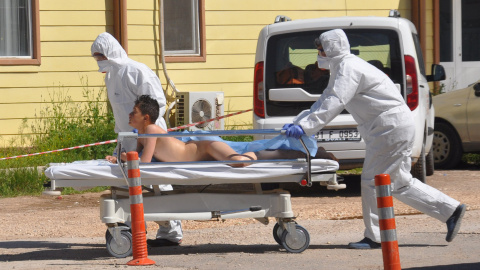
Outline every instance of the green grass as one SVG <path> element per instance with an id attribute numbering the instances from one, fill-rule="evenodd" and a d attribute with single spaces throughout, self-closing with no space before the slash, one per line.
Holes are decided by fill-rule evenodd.
<path id="1" fill-rule="evenodd" d="M 112 112 L 108 108 L 105 89 L 96 92 L 88 87 L 88 82 L 82 81 L 83 87 L 82 93 L 85 102 L 75 102 L 68 93 L 68 89 L 60 87 L 49 92 L 49 100 L 45 102 L 46 106 L 38 113 L 37 118 L 29 127 L 26 120 L 21 128 L 20 133 L 24 134 L 16 141 L 8 142 L 8 145 L 32 145 L 28 147 L 15 147 L 0 149 L 0 157 L 9 157 L 60 149 L 115 139 L 117 138 L 114 132 L 114 120 Z M 107 155 L 112 153 L 116 145 L 112 144 L 102 145 L 26 157 L 4 160 L 0 161 L 0 197 L 7 197 L 23 195 L 39 195 L 43 190 L 43 184 L 49 182 L 43 173 L 43 168 L 50 163 L 71 162 L 77 160 L 103 159 Z M 66 189 L 65 193 L 75 193 L 74 189 Z"/>
<path id="2" fill-rule="evenodd" d="M 467 163 L 465 164 L 473 165 L 477 166 L 480 165 L 480 154 L 472 153 L 467 153 L 462 156 L 462 162 Z"/>
<path id="3" fill-rule="evenodd" d="M 361 175 L 362 172 L 362 168 L 354 168 L 356 169 L 344 170 L 339 170 L 338 169 L 337 174 L 342 175 Z"/>

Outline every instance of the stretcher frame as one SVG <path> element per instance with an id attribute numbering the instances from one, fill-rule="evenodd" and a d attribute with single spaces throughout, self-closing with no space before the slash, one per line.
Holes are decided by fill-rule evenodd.
<path id="1" fill-rule="evenodd" d="M 158 184 L 171 184 L 178 185 L 178 183 L 153 180 L 142 181 L 142 185 L 152 185 L 154 188 L 144 188 L 143 199 L 145 221 L 165 222 L 171 220 L 220 220 L 238 218 L 252 218 L 265 225 L 269 225 L 269 218 L 273 217 L 276 221 L 273 231 L 273 236 L 276 242 L 290 252 L 299 253 L 309 247 L 310 237 L 307 230 L 295 222 L 295 216 L 292 210 L 291 199 L 288 191 L 278 189 L 266 191 L 262 190 L 261 183 L 271 183 L 296 182 L 304 186 L 311 186 L 313 182 L 318 182 L 328 188 L 337 190 L 345 188 L 345 184 L 338 184 L 336 170 L 318 173 L 312 173 L 311 169 L 312 163 L 308 149 L 302 140 L 300 140 L 307 154 L 305 158 L 294 159 L 266 160 L 252 161 L 248 163 L 260 163 L 295 164 L 306 168 L 304 173 L 264 179 L 252 179 L 230 180 L 223 182 L 218 182 L 214 184 L 229 184 L 250 183 L 254 185 L 253 190 L 240 192 L 231 190 L 217 190 L 210 192 L 205 192 L 201 189 L 162 191 L 158 189 Z M 132 241 L 129 224 L 131 223 L 130 202 L 128 191 L 124 185 L 128 182 L 125 165 L 119 158 L 118 162 L 124 179 L 93 179 L 89 180 L 51 179 L 51 190 L 59 187 L 100 186 L 112 186 L 111 195 L 101 195 L 100 210 L 100 220 L 107 225 L 106 240 L 107 249 L 112 256 L 123 258 L 131 255 L 132 249 Z M 141 137 L 171 137 L 193 136 L 187 133 L 171 132 L 167 134 L 157 134 L 141 135 L 131 132 L 121 132 L 118 137 L 117 144 L 117 153 L 128 152 L 135 149 L 137 139 Z M 195 136 L 226 136 L 260 134 L 271 135 L 280 134 L 281 130 L 244 130 L 240 131 L 213 131 L 206 133 L 195 133 Z M 190 164 L 211 164 L 232 164 L 236 161 L 201 161 L 199 162 L 162 162 L 161 165 L 171 165 L 184 166 Z M 208 185 L 212 184 L 207 178 L 204 182 L 196 180 L 195 186 Z M 140 167 L 147 167 L 156 163 L 140 163 Z"/>

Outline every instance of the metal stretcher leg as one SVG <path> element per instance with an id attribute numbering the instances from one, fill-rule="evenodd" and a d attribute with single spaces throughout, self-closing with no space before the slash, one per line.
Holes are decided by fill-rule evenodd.
<path id="1" fill-rule="evenodd" d="M 144 197 L 145 221 L 162 221 L 174 219 L 185 220 L 199 220 L 245 218 L 254 218 L 267 226 L 270 217 L 276 218 L 277 222 L 274 229 L 274 239 L 289 252 L 299 253 L 304 251 L 309 246 L 310 238 L 308 231 L 294 221 L 294 215 L 291 206 L 290 194 L 286 192 L 276 192 L 278 193 L 260 194 L 203 193 L 172 194 L 164 196 Z M 101 197 L 101 218 L 103 222 L 109 224 L 126 223 L 130 222 L 129 199 Z M 109 228 L 110 235 L 114 235 L 111 242 L 120 243 L 115 240 L 115 234 L 119 232 L 125 234 L 128 230 Z M 114 249 L 121 249 L 119 244 L 112 245 L 113 252 L 122 253 Z M 120 234 L 119 238 L 128 237 Z"/>

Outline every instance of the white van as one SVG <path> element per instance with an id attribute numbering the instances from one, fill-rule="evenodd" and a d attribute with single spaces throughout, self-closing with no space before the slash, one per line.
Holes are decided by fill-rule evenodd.
<path id="1" fill-rule="evenodd" d="M 269 129 L 282 127 L 286 123 L 291 123 L 294 117 L 311 106 L 320 96 L 328 84 L 329 72 L 320 72 L 315 67 L 317 51 L 314 41 L 321 33 L 333 29 L 344 29 L 351 46 L 351 52 L 385 72 L 392 80 L 405 98 L 408 105 L 413 112 L 416 129 L 415 142 L 412 155 L 413 166 L 411 171 L 417 179 L 425 181 L 426 175 L 433 174 L 433 155 L 431 154 L 434 122 L 434 110 L 427 81 L 441 80 L 445 73 L 442 66 L 432 64 L 432 71 L 436 76 L 426 76 L 423 58 L 416 29 L 410 21 L 399 17 L 397 11 L 392 11 L 390 17 L 345 17 L 310 19 L 292 21 L 284 16 L 277 16 L 275 23 L 264 27 L 259 34 L 256 52 L 253 96 L 254 102 L 253 125 L 255 129 Z M 318 145 L 333 153 L 339 160 L 341 169 L 362 167 L 366 147 L 357 129 L 357 124 L 347 110 L 343 112 L 317 134 Z M 256 136 L 255 139 L 263 139 L 263 136 Z"/>

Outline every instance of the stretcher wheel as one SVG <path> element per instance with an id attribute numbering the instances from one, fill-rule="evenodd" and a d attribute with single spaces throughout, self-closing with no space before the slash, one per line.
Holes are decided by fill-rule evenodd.
<path id="1" fill-rule="evenodd" d="M 282 227 L 277 223 L 276 223 L 273 229 L 273 236 L 275 241 L 280 245 L 282 245 L 281 237 L 282 237 L 284 231 Z"/>
<path id="2" fill-rule="evenodd" d="M 294 253 L 300 253 L 304 251 L 309 246 L 310 238 L 308 231 L 303 227 L 299 225 L 295 225 L 295 229 L 296 229 L 298 235 L 298 239 L 294 239 L 294 236 L 291 234 L 286 230 L 284 230 L 281 239 L 282 246 L 288 251 Z"/>
<path id="3" fill-rule="evenodd" d="M 132 255 L 132 235 L 130 231 L 128 230 L 122 230 L 120 234 L 120 239 L 116 239 L 119 241 L 118 242 L 113 239 L 113 237 L 107 229 L 106 236 L 106 246 L 109 253 L 113 256 L 117 258 L 124 258 L 129 256 Z"/>

